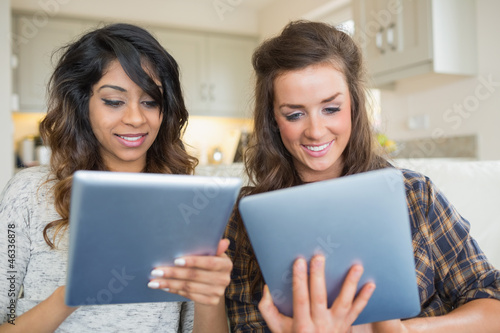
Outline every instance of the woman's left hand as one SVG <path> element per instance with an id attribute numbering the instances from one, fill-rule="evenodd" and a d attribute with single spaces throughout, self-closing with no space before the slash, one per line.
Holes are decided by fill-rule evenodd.
<path id="1" fill-rule="evenodd" d="M 223 239 L 219 243 L 217 252 L 215 256 L 186 256 L 175 260 L 175 266 L 157 267 L 153 270 L 151 274 L 154 278 L 149 282 L 148 287 L 155 289 L 163 289 L 169 292 L 183 296 L 201 304 L 212 305 L 217 305 L 224 294 L 226 288 L 230 282 L 230 275 L 232 268 L 232 262 L 225 253 L 229 245 L 229 239 Z"/>
<path id="2" fill-rule="evenodd" d="M 269 289 L 265 286 L 262 299 L 259 304 L 259 309 L 270 330 L 277 333 L 302 332 L 336 332 L 340 333 L 351 332 L 351 326 L 368 302 L 375 288 L 374 283 L 369 282 L 357 293 L 358 286 L 363 270 L 362 265 L 353 265 L 346 276 L 339 294 L 329 308 L 327 304 L 327 295 L 325 279 L 325 256 L 318 255 L 311 259 L 309 277 L 307 271 L 307 262 L 302 258 L 297 259 L 293 266 L 293 319 L 280 313 L 273 302 Z"/>

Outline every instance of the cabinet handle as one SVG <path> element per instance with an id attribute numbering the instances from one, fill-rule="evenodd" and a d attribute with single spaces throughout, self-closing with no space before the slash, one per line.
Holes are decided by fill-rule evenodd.
<path id="1" fill-rule="evenodd" d="M 214 84 L 210 84 L 209 87 L 209 100 L 211 101 L 215 101 L 215 97 L 214 92 L 215 86 Z"/>
<path id="2" fill-rule="evenodd" d="M 385 53 L 385 50 L 383 46 L 383 35 L 384 29 L 382 26 L 376 34 L 375 39 L 376 46 L 382 55 L 383 54 Z"/>
<path id="3" fill-rule="evenodd" d="M 395 23 L 391 23 L 387 28 L 386 38 L 387 42 L 388 45 L 391 50 L 396 51 L 397 49 L 397 45 L 396 36 Z"/>

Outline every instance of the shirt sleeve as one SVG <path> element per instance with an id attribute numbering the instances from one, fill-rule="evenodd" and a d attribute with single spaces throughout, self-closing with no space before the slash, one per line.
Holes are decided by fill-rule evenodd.
<path id="1" fill-rule="evenodd" d="M 258 308 L 258 303 L 262 296 L 262 286 L 255 288 L 254 294 L 251 293 L 251 282 L 255 276 L 255 272 L 250 272 L 249 264 L 251 260 L 253 251 L 247 237 L 247 240 L 238 239 L 238 227 L 242 227 L 242 223 L 238 223 L 239 214 L 235 213 L 231 218 L 226 229 L 224 237 L 230 239 L 230 246 L 226 252 L 233 262 L 233 269 L 231 273 L 231 281 L 226 291 L 226 308 L 232 333 L 249 332 L 261 333 L 264 332 L 270 332 Z"/>
<path id="2" fill-rule="evenodd" d="M 26 271 L 30 256 L 30 248 L 29 225 L 30 215 L 28 207 L 32 204 L 32 200 L 29 189 L 29 182 L 24 181 L 22 177 L 18 175 L 9 181 L 0 196 L 0 270 L 1 274 L 0 283 L 0 323 L 8 322 L 15 323 L 17 302 Z"/>
<path id="3" fill-rule="evenodd" d="M 188 302 L 183 302 L 181 306 L 180 318 L 181 324 L 181 328 L 180 332 L 185 333 L 190 333 L 193 331 L 194 311 L 194 302 L 190 301 Z"/>
<path id="4" fill-rule="evenodd" d="M 463 218 L 446 198 L 426 176 L 423 180 L 410 182 L 410 189 L 408 197 L 411 222 L 416 234 L 414 238 L 414 246 L 417 275 L 423 310 L 421 316 L 440 315 L 446 313 L 472 300 L 483 298 L 491 298 L 500 299 L 500 272 L 491 265 L 477 243 L 471 236 L 469 222 Z"/>

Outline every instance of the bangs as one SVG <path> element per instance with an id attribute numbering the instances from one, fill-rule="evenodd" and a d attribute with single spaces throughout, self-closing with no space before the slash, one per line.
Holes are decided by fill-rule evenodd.
<path id="1" fill-rule="evenodd" d="M 143 56 L 129 43 L 121 41 L 117 41 L 113 47 L 117 58 L 126 73 L 134 83 L 135 83 L 151 97 L 160 107 L 161 112 L 164 112 L 163 85 L 161 78 L 155 70 L 155 66 Z M 156 81 L 159 81 L 160 85 Z"/>

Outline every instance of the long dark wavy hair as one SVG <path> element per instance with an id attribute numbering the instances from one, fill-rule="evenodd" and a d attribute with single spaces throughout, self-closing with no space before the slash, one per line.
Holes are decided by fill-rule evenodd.
<path id="1" fill-rule="evenodd" d="M 287 150 L 282 142 L 274 116 L 274 81 L 284 73 L 303 69 L 309 66 L 320 64 L 330 64 L 344 75 L 351 97 L 351 109 L 352 133 L 345 149 L 342 154 L 343 164 L 342 176 L 349 175 L 382 168 L 387 166 L 386 160 L 378 153 L 368 116 L 366 103 L 367 93 L 365 86 L 365 71 L 360 48 L 348 34 L 327 24 L 300 20 L 289 23 L 279 36 L 264 41 L 253 54 L 252 62 L 256 77 L 255 94 L 254 131 L 245 158 L 246 171 L 249 177 L 250 186 L 243 188 L 241 195 L 250 195 L 298 185 L 303 183 L 294 165 L 291 154 Z M 257 276 L 252 282 L 252 290 L 263 281 L 254 253 L 251 253 L 250 276 Z M 238 222 L 237 242 L 249 246 L 249 241 L 240 217 L 236 215 Z"/>
<path id="2" fill-rule="evenodd" d="M 155 101 L 159 104 L 163 119 L 157 136 L 147 153 L 145 173 L 192 174 L 198 160 L 186 153 L 181 137 L 187 123 L 188 117 L 181 90 L 178 65 L 174 59 L 147 30 L 134 25 L 126 24 L 112 24 L 84 34 L 79 40 L 62 48 L 62 54 L 50 79 L 48 87 L 48 111 L 40 126 L 40 133 L 44 141 L 50 146 L 52 153 L 50 163 L 55 203 L 55 207 L 61 218 L 48 224 L 43 231 L 45 240 L 50 247 L 54 249 L 56 236 L 68 226 L 71 188 L 73 173 L 78 170 L 108 170 L 99 153 L 99 143 L 92 130 L 89 118 L 89 101 L 93 86 L 101 79 L 111 62 L 118 60 L 128 76 Z M 48 236 L 48 230 L 54 228 L 53 237 Z M 162 90 L 158 87 L 153 78 L 161 82 Z"/>

